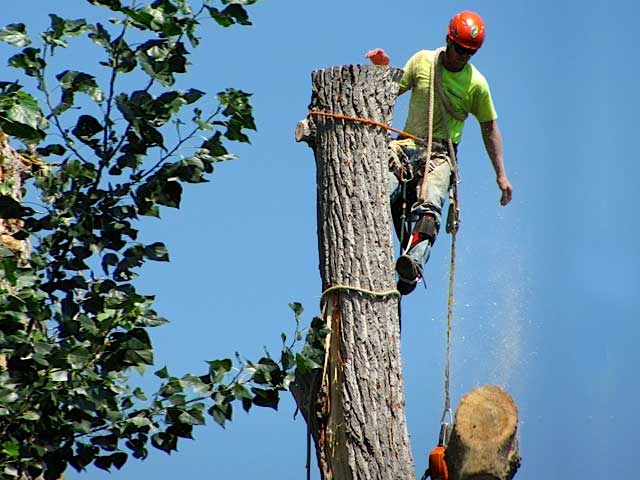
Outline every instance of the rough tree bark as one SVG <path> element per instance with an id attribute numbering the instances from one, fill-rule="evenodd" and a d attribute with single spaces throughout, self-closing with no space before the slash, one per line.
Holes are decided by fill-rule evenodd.
<path id="1" fill-rule="evenodd" d="M 520 464 L 519 449 L 517 435 L 518 415 L 516 405 L 510 396 L 497 386 L 482 386 L 472 391 L 463 397 L 456 412 L 454 427 L 446 454 L 446 459 L 450 474 L 450 480 L 509 480 L 513 478 Z"/>
<path id="2" fill-rule="evenodd" d="M 379 296 L 346 289 L 331 292 L 324 297 L 324 312 L 332 330 L 326 367 L 322 379 L 299 378 L 294 394 L 309 424 L 314 441 L 323 480 L 379 479 L 414 479 L 413 461 L 406 426 L 400 350 L 400 334 L 397 296 L 391 293 Z M 388 135 L 385 129 L 352 121 L 313 115 L 296 128 L 296 139 L 306 141 L 314 150 L 317 167 L 318 230 L 320 267 L 323 289 L 339 286 L 354 287 L 375 292 L 389 292 L 395 289 L 392 233 L 387 191 L 388 159 Z M 390 124 L 397 88 L 398 70 L 373 66 L 343 66 L 313 72 L 311 111 L 328 112 Z"/>

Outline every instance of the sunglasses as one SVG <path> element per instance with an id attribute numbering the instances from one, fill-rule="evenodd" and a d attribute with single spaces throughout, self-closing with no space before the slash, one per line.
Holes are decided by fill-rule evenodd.
<path id="1" fill-rule="evenodd" d="M 462 46 L 454 42 L 452 42 L 453 48 L 455 49 L 456 53 L 462 56 L 473 56 L 477 51 L 477 49 L 470 49 Z"/>

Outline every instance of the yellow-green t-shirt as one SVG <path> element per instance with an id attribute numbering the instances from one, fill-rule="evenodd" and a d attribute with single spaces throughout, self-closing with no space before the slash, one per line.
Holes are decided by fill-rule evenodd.
<path id="1" fill-rule="evenodd" d="M 455 110 L 463 115 L 473 114 L 480 123 L 497 119 L 497 114 L 494 107 L 488 83 L 484 76 L 471 64 L 467 63 L 461 72 L 451 72 L 442 67 L 442 77 L 443 89 L 451 104 Z M 430 77 L 435 51 L 422 50 L 413 55 L 406 63 L 400 85 L 401 91 L 411 90 L 411 96 L 406 124 L 404 130 L 409 133 L 422 138 L 427 138 L 428 132 L 428 114 Z M 443 123 L 437 94 L 435 94 L 435 107 L 433 134 L 434 138 L 447 139 L 447 133 Z M 453 143 L 460 143 L 464 122 L 456 119 L 447 114 L 449 129 Z"/>

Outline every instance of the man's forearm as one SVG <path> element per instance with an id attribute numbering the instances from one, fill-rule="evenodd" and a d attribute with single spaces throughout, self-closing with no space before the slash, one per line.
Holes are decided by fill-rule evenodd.
<path id="1" fill-rule="evenodd" d="M 502 136 L 498 127 L 497 121 L 493 120 L 494 121 L 482 122 L 480 125 L 483 139 L 485 147 L 495 172 L 497 178 L 506 176 L 503 158 Z"/>

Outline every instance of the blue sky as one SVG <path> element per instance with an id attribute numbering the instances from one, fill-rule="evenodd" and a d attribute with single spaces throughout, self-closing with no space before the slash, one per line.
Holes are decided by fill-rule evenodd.
<path id="1" fill-rule="evenodd" d="M 393 4 L 379 0 L 263 1 L 249 8 L 254 27 L 223 30 L 210 23 L 203 31 L 204 41 L 191 57 L 193 66 L 181 85 L 214 93 L 230 86 L 251 92 L 258 131 L 251 135 L 252 144 L 231 147 L 241 158 L 218 166 L 210 183 L 187 189 L 181 211 L 164 211 L 162 221 L 149 221 L 144 236 L 150 241 L 163 240 L 170 249 L 172 263 L 149 265 L 139 279 L 140 290 L 157 295 L 157 310 L 173 322 L 154 331 L 158 368 L 166 364 L 174 375 L 205 370 L 205 360 L 232 356 L 237 350 L 251 359 L 261 355 L 264 347 L 277 353 L 280 332 L 293 332 L 294 323 L 287 302 L 303 302 L 306 323 L 317 313 L 320 293 L 316 230 L 315 167 L 311 150 L 292 139 L 296 122 L 305 117 L 310 97 L 311 70 L 364 61 L 364 52 L 383 46 L 399 68 L 416 50 L 441 46 L 449 18 L 460 9 L 476 9 L 484 18 L 488 28 L 485 46 L 472 60 L 490 82 L 504 140 L 507 171 L 515 192 L 509 207 L 499 207 L 499 192 L 474 119 L 468 119 L 460 152 L 462 225 L 459 235 L 452 366 L 452 403 L 480 384 L 499 384 L 512 394 L 519 408 L 522 463 L 519 480 L 582 478 L 604 470 L 610 477 L 633 478 L 635 471 L 636 405 L 640 390 L 636 369 L 640 361 L 638 314 L 640 274 L 637 216 L 639 163 L 635 148 L 638 64 L 635 55 L 640 7 L 634 1 L 568 1 L 506 2 L 498 0 L 439 2 L 408 0 Z M 299 479 L 305 476 L 305 427 L 302 418 L 293 419 L 294 403 L 286 395 L 278 412 L 254 410 L 249 416 L 240 411 L 224 431 L 214 424 L 196 431 L 196 441 L 184 443 L 171 457 L 155 451 L 146 462 L 131 461 L 121 472 L 69 472 L 69 479 L 143 478 L 172 479 L 177 477 Z M 402 345 L 408 422 L 418 477 L 424 472 L 427 453 L 436 442 L 443 401 L 443 376 L 449 237 L 442 233 L 427 268 L 428 291 L 421 288 L 403 301 Z M 48 23 L 49 11 L 71 18 L 85 17 L 91 10 L 81 1 L 24 0 L 3 6 L 3 24 L 25 22 L 33 33 Z M 402 128 L 408 99 L 401 96 L 394 113 L 394 126 Z M 1 66 L 2 80 L 14 80 L 18 73 Z M 91 67 L 94 57 L 88 56 L 73 68 Z"/>

